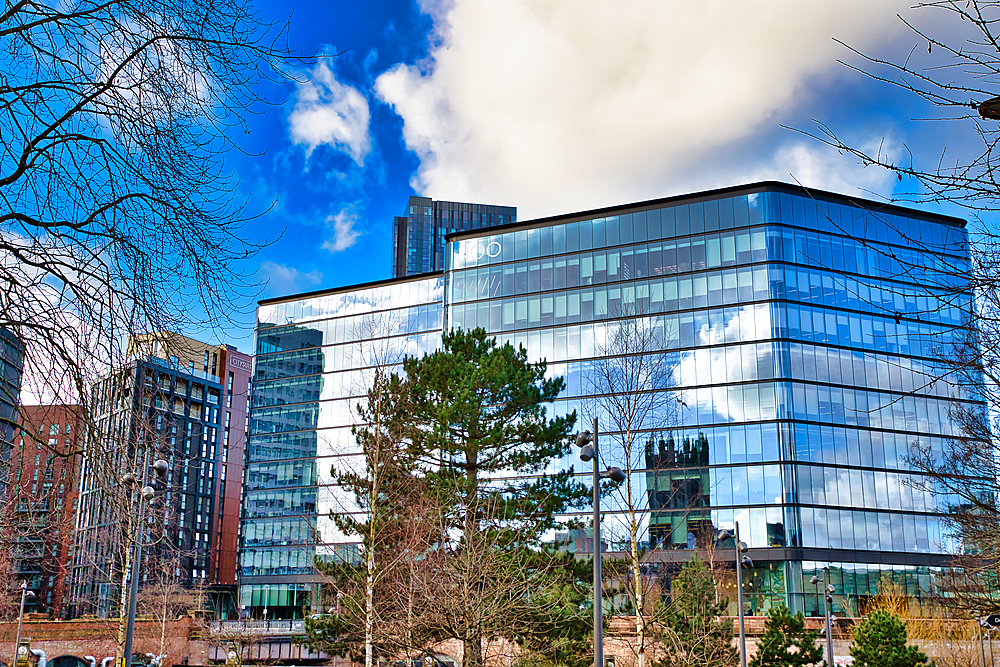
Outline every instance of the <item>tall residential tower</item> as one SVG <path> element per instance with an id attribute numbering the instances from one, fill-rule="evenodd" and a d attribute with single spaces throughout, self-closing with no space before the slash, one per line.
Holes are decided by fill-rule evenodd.
<path id="1" fill-rule="evenodd" d="M 516 222 L 516 207 L 442 201 L 435 201 L 427 197 L 410 196 L 406 215 L 395 217 L 393 229 L 393 257 L 392 276 L 398 278 L 442 270 L 444 266 L 445 235 L 460 231 L 488 228 Z"/>
<path id="2" fill-rule="evenodd" d="M 157 485 L 156 498 L 148 505 L 143 582 L 159 579 L 188 588 L 197 587 L 208 591 L 219 615 L 236 615 L 237 556 L 241 489 L 251 359 L 230 346 L 211 345 L 167 331 L 130 338 L 127 365 L 98 382 L 93 389 L 92 408 L 98 432 L 88 444 L 80 475 L 80 497 L 76 537 L 72 565 L 72 600 L 77 614 L 109 615 L 118 603 L 129 537 L 128 528 L 137 511 L 135 494 L 120 481 L 127 472 L 141 478 L 154 459 L 162 458 L 169 464 L 165 482 Z"/>

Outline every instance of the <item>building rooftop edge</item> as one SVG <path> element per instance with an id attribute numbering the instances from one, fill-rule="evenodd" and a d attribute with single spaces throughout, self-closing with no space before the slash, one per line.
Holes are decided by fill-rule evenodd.
<path id="1" fill-rule="evenodd" d="M 435 276 L 443 276 L 443 271 L 431 272 L 396 278 L 391 278 L 375 281 L 331 288 L 259 300 L 258 306 L 272 305 L 285 302 L 334 294 L 342 292 L 349 292 L 369 288 L 402 283 L 423 279 Z"/>
<path id="2" fill-rule="evenodd" d="M 896 211 L 910 215 L 915 215 L 955 226 L 964 228 L 968 222 L 964 219 L 883 202 L 772 180 L 768 180 L 684 194 L 544 217 L 485 228 L 455 232 L 445 235 L 447 241 L 463 238 L 473 238 L 487 234 L 546 225 L 577 218 L 583 219 L 640 207 L 653 207 L 667 204 L 713 198 L 738 192 L 781 190 L 820 196 L 825 199 L 832 199 L 854 204 L 864 203 L 883 211 Z M 443 270 L 426 273 L 342 286 L 258 300 L 258 305 L 263 306 L 393 284 L 403 283 L 443 275 Z"/>
<path id="3" fill-rule="evenodd" d="M 535 227 L 540 227 L 577 218 L 584 219 L 641 207 L 653 207 L 702 199 L 712 199 L 724 195 L 739 192 L 782 190 L 819 196 L 824 199 L 833 199 L 853 204 L 868 204 L 880 211 L 897 211 L 912 215 L 916 215 L 963 228 L 968 224 L 964 219 L 883 202 L 777 181 L 769 180 L 733 186 L 617 205 L 527 220 L 475 230 L 465 230 L 447 234 L 444 240 L 449 241 L 464 238 L 475 238 L 486 234 Z"/>

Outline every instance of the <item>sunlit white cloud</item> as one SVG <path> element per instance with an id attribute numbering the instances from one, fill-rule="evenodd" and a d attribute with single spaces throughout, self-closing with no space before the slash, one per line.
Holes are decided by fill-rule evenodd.
<path id="1" fill-rule="evenodd" d="M 835 149 L 817 141 L 802 139 L 783 144 L 777 149 L 769 162 L 747 169 L 747 181 L 753 181 L 773 179 L 788 182 L 795 181 L 807 187 L 814 187 L 841 193 L 857 195 L 865 192 L 881 196 L 890 196 L 896 177 L 887 170 L 860 164 L 858 159 L 846 157 Z M 855 142 L 859 148 L 873 155 L 880 153 L 891 161 L 897 157 L 895 151 L 898 145 L 890 133 L 888 137 L 873 137 Z"/>
<path id="2" fill-rule="evenodd" d="M 435 198 L 517 204 L 521 219 L 673 194 L 680 191 L 748 181 L 763 173 L 788 179 L 797 170 L 811 186 L 856 191 L 856 171 L 848 158 L 836 157 L 800 142 L 775 140 L 779 123 L 808 101 L 799 98 L 805 84 L 843 74 L 835 60 L 845 52 L 833 36 L 862 48 L 893 39 L 906 30 L 894 14 L 908 5 L 901 2 L 802 3 L 792 0 L 740 3 L 719 0 L 684 4 L 642 0 L 611 4 L 590 0 L 580 2 L 459 0 L 447 3 L 428 0 L 422 8 L 434 18 L 436 45 L 424 62 L 393 66 L 376 80 L 376 94 L 402 117 L 405 143 L 421 159 L 412 187 Z M 747 159 L 745 145 L 763 131 L 773 134 L 757 156 Z M 726 146 L 743 142 L 740 160 L 727 159 Z M 692 176 L 691 167 L 707 156 L 715 158 Z M 876 189 L 885 183 L 865 173 Z"/>
<path id="3" fill-rule="evenodd" d="M 304 272 L 292 267 L 269 261 L 263 261 L 260 266 L 260 278 L 266 285 L 266 292 L 273 294 L 293 294 L 307 290 L 318 285 L 322 280 L 323 274 L 316 270 Z"/>
<path id="4" fill-rule="evenodd" d="M 350 208 L 346 208 L 326 218 L 326 224 L 333 227 L 333 236 L 322 244 L 322 248 L 332 252 L 340 252 L 353 246 L 362 232 L 354 228 L 357 218 L 356 214 Z"/>
<path id="5" fill-rule="evenodd" d="M 289 130 L 292 141 L 297 145 L 305 146 L 307 158 L 317 147 L 325 145 L 347 154 L 360 166 L 371 149 L 370 123 L 370 112 L 366 98 L 356 89 L 340 82 L 324 60 L 320 61 L 306 79 L 298 84 L 294 109 L 289 117 Z"/>

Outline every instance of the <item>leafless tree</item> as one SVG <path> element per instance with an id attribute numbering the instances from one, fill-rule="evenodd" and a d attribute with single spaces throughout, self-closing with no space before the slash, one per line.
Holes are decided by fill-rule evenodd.
<path id="1" fill-rule="evenodd" d="M 593 612 L 584 604 L 590 599 L 591 564 L 576 559 L 572 553 L 541 549 L 514 548 L 496 531 L 485 531 L 464 536 L 461 540 L 444 538 L 437 548 L 429 552 L 415 582 L 424 608 L 417 620 L 420 637 L 431 640 L 451 639 L 461 641 L 466 651 L 463 662 L 477 661 L 481 664 L 493 664 L 503 659 L 512 660 L 516 654 L 519 664 L 579 664 L 581 655 L 588 653 Z M 481 516 L 488 519 L 505 517 L 507 511 L 499 499 L 482 500 Z M 440 514 L 442 534 L 451 520 Z M 480 655 L 469 656 L 470 647 Z"/>
<path id="2" fill-rule="evenodd" d="M 645 615 L 650 578 L 644 575 L 644 536 L 648 539 L 649 494 L 659 489 L 648 490 L 636 477 L 647 468 L 647 443 L 654 441 L 653 430 L 670 430 L 675 424 L 676 407 L 680 398 L 673 393 L 675 364 L 669 355 L 666 336 L 659 318 L 647 316 L 635 301 L 621 307 L 620 311 L 612 314 L 615 319 L 604 325 L 595 347 L 598 359 L 592 363 L 589 380 L 592 403 L 589 411 L 608 425 L 602 427 L 599 451 L 605 464 L 620 467 L 625 474 L 625 482 L 615 490 L 624 513 L 629 575 L 623 578 L 636 615 L 638 666 L 645 667 L 647 634 Z"/>
<path id="3" fill-rule="evenodd" d="M 242 236 L 249 211 L 224 163 L 235 133 L 246 130 L 245 117 L 260 105 L 257 83 L 272 77 L 286 52 L 276 40 L 282 34 L 259 21 L 250 4 L 241 0 L 173 2 L 169 0 L 87 1 L 70 5 L 11 0 L 0 11 L 0 237 L 0 328 L 16 335 L 26 347 L 25 388 L 45 400 L 80 404 L 89 429 L 87 394 L 94 379 L 122 361 L 127 334 L 161 330 L 185 330 L 223 322 L 246 302 L 250 283 L 240 264 L 260 247 Z"/>
<path id="4" fill-rule="evenodd" d="M 949 202 L 964 207 L 972 214 L 1000 210 L 997 181 L 994 172 L 998 148 L 1000 108 L 988 103 L 1000 93 L 1000 44 L 996 30 L 1000 16 L 1000 3 L 986 0 L 936 0 L 916 4 L 912 12 L 898 17 L 912 33 L 915 44 L 909 51 L 896 57 L 863 53 L 844 43 L 854 61 L 843 63 L 865 76 L 912 93 L 927 103 L 927 120 L 945 120 L 959 124 L 965 135 L 959 147 L 940 147 L 938 159 L 929 164 L 904 145 L 906 159 L 897 162 L 890 156 L 895 152 L 883 143 L 873 152 L 856 147 L 838 136 L 835 129 L 821 124 L 815 136 L 826 143 L 857 158 L 863 165 L 890 170 L 902 182 L 910 182 L 914 186 L 895 196 L 906 201 Z M 930 31 L 920 27 L 921 22 L 933 27 Z"/>
<path id="5" fill-rule="evenodd" d="M 108 630 L 121 658 L 125 640 L 133 573 L 139 577 L 140 588 L 150 587 L 148 594 L 160 608 L 153 613 L 161 620 L 161 633 L 165 642 L 166 621 L 178 607 L 171 599 L 180 584 L 193 584 L 185 575 L 191 570 L 185 564 L 185 558 L 205 555 L 202 550 L 191 550 L 183 543 L 177 543 L 176 517 L 181 453 L 168 446 L 169 430 L 156 427 L 156 413 L 148 408 L 155 405 L 155 391 L 150 388 L 138 411 L 129 403 L 114 413 L 121 421 L 120 428 L 103 428 L 98 432 L 103 439 L 100 447 L 90 446 L 81 471 L 81 524 L 87 528 L 77 532 L 72 587 L 78 612 L 89 611 L 108 617 Z M 161 481 L 152 469 L 153 462 L 162 457 L 168 462 L 168 474 Z M 116 602 L 106 595 L 94 600 L 103 585 L 117 593 Z M 140 545 L 142 561 L 134 562 Z M 144 489 L 153 491 L 147 498 Z"/>
<path id="6" fill-rule="evenodd" d="M 168 652 L 167 641 L 167 631 L 169 623 L 190 607 L 189 600 L 180 584 L 177 569 L 181 563 L 176 559 L 160 558 L 147 563 L 144 569 L 144 585 L 137 599 L 137 614 L 154 618 L 159 625 L 160 631 L 156 654 L 166 656 Z"/>
<path id="7" fill-rule="evenodd" d="M 352 433 L 360 453 L 345 459 L 330 472 L 335 483 L 346 489 L 353 505 L 336 508 L 330 515 L 347 539 L 356 540 L 360 565 L 337 558 L 317 561 L 318 570 L 326 575 L 328 593 L 336 599 L 335 615 L 308 620 L 307 627 L 313 646 L 342 654 L 362 656 L 366 667 L 386 656 L 396 656 L 418 643 L 413 634 L 416 597 L 407 577 L 413 575 L 412 562 L 426 553 L 433 541 L 427 538 L 418 480 L 406 453 L 409 410 L 407 387 L 392 371 L 404 357 L 405 339 L 400 337 L 406 325 L 397 311 L 366 314 L 358 323 L 361 342 L 354 344 L 350 353 L 360 357 L 358 365 L 372 369 L 357 376 L 352 394 L 364 396 L 355 409 Z"/>
<path id="8" fill-rule="evenodd" d="M 0 198 L 0 292 L 0 329 L 17 337 L 25 350 L 24 389 L 45 402 L 79 403 L 81 425 L 88 431 L 85 470 L 108 481 L 99 501 L 102 510 L 121 520 L 103 527 L 108 544 L 120 550 L 108 582 L 119 576 L 124 592 L 135 535 L 154 527 L 138 523 L 133 490 L 115 486 L 125 469 L 138 469 L 144 447 L 126 447 L 127 441 L 99 432 L 89 391 L 97 380 L 123 365 L 128 335 L 224 324 L 246 300 L 250 283 L 240 264 L 260 248 L 241 237 L 249 211 L 223 161 L 234 144 L 230 135 L 246 129 L 245 118 L 262 104 L 256 84 L 272 76 L 286 52 L 276 40 L 281 34 L 258 20 L 250 4 L 239 0 L 176 2 L 153 0 L 53 4 L 28 1 L 7 2 L 0 12 Z M 37 442 L 57 456 L 73 456 L 82 452 L 51 449 L 42 437 Z M 2 414 L 0 420 L 17 427 L 17 420 Z"/>

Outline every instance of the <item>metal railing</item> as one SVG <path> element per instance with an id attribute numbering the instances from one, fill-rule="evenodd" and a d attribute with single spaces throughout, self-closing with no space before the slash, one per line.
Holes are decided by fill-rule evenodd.
<path id="1" fill-rule="evenodd" d="M 301 619 L 281 619 L 269 620 L 247 619 L 240 620 L 213 621 L 210 625 L 212 632 L 221 634 L 227 632 L 250 632 L 269 635 L 290 634 L 305 634 L 305 621 Z"/>

